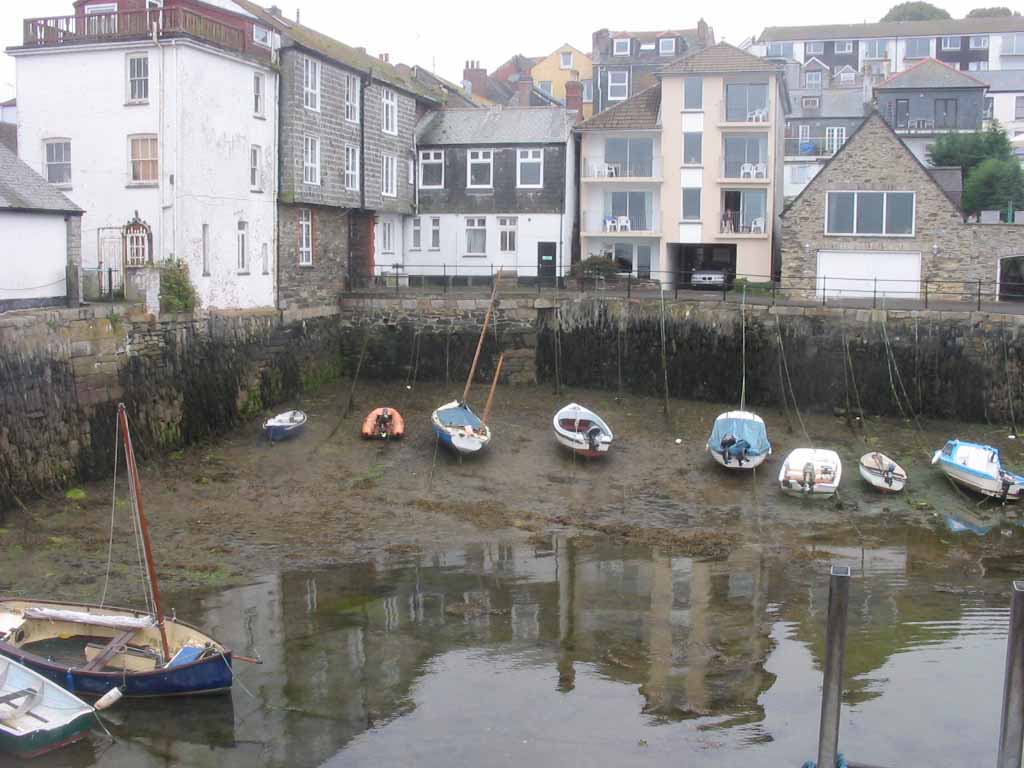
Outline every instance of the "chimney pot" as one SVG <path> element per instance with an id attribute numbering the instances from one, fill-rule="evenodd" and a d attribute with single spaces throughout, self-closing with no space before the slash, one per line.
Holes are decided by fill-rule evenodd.
<path id="1" fill-rule="evenodd" d="M 275 5 L 271 5 L 268 9 L 268 11 L 271 15 L 279 18 L 282 16 L 281 9 Z"/>

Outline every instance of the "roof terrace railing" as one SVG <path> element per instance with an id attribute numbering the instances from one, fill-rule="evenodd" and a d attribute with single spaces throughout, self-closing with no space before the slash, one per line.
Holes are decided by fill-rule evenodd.
<path id="1" fill-rule="evenodd" d="M 249 42 L 245 31 L 183 8 L 154 10 L 98 13 L 25 19 L 23 23 L 23 46 L 59 46 L 147 38 L 155 32 L 159 37 L 185 35 L 208 42 L 216 46 L 265 58 L 271 56 L 268 48 Z"/>

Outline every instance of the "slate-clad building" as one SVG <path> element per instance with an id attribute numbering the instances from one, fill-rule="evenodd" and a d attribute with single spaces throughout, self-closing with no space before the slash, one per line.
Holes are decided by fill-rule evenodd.
<path id="1" fill-rule="evenodd" d="M 406 224 L 402 270 L 408 274 L 440 279 L 447 277 L 489 276 L 500 270 L 525 282 L 565 274 L 569 269 L 575 205 L 575 162 L 571 139 L 575 113 L 552 107 L 504 107 L 483 109 L 449 109 L 437 111 L 423 119 L 418 130 L 418 211 Z"/>
<path id="2" fill-rule="evenodd" d="M 336 307 L 338 292 L 367 283 L 376 272 L 401 260 L 403 219 L 414 212 L 414 133 L 418 117 L 441 104 L 443 94 L 387 62 L 318 32 L 244 0 L 238 0 L 281 34 L 280 156 L 279 225 L 280 236 L 279 307 L 294 312 Z"/>

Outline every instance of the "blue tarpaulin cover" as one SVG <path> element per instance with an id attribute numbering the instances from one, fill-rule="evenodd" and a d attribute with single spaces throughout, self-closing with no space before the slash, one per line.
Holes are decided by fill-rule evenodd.
<path id="1" fill-rule="evenodd" d="M 746 451 L 747 455 L 755 456 L 765 454 L 770 451 L 770 444 L 768 440 L 765 425 L 760 422 L 751 419 L 737 418 L 720 418 L 715 421 L 712 433 L 708 441 L 711 448 L 721 453 L 722 439 L 729 434 L 736 438 L 737 444 L 744 440 L 748 445 Z"/>
<path id="2" fill-rule="evenodd" d="M 480 420 L 467 405 L 462 405 L 437 411 L 437 418 L 442 425 L 448 427 L 470 426 L 475 429 L 481 426 Z"/>

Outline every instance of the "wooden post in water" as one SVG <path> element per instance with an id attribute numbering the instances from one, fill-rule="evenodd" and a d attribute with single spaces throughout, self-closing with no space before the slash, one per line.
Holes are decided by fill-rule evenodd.
<path id="1" fill-rule="evenodd" d="M 664 410 L 666 417 L 669 415 L 669 387 L 667 369 L 667 346 L 665 316 L 665 293 L 663 289 L 661 292 L 661 359 L 663 370 L 664 394 Z"/>
<path id="2" fill-rule="evenodd" d="M 494 306 L 497 289 L 496 283 L 492 288 L 492 293 L 490 301 L 476 349 L 462 397 L 462 403 L 467 401 L 473 378 L 479 358 L 486 333 L 491 317 Z"/>
<path id="3" fill-rule="evenodd" d="M 118 418 L 123 439 L 127 468 L 130 475 L 133 497 L 139 530 L 142 542 L 155 615 L 160 634 L 165 664 L 170 660 L 169 648 L 162 609 L 158 579 L 153 558 L 151 542 L 146 518 L 144 513 L 141 495 L 140 480 L 129 429 L 126 409 L 123 403 L 118 403 Z"/>
<path id="4" fill-rule="evenodd" d="M 1024 581 L 1014 581 L 1013 586 L 1009 629 L 1007 643 L 1006 663 L 997 768 L 1021 768 L 1024 743 Z"/>
<path id="5" fill-rule="evenodd" d="M 496 369 L 481 421 L 482 424 L 486 425 L 489 417 L 495 391 L 498 384 L 504 357 L 504 353 L 501 353 Z"/>
<path id="6" fill-rule="evenodd" d="M 851 568 L 843 566 L 831 566 L 825 641 L 825 651 L 817 765 L 830 768 L 836 765 L 837 758 L 843 682 Z"/>

